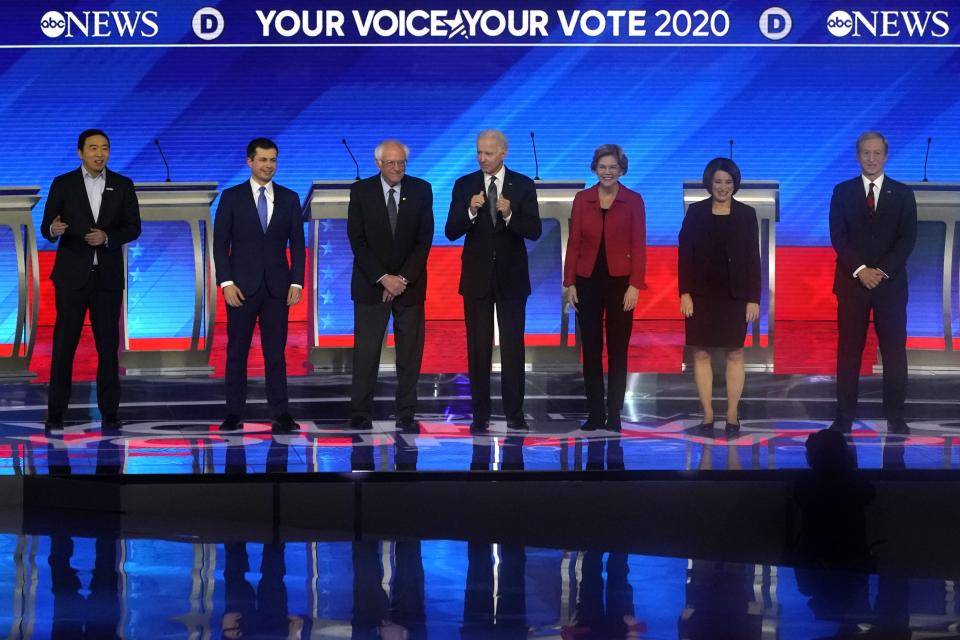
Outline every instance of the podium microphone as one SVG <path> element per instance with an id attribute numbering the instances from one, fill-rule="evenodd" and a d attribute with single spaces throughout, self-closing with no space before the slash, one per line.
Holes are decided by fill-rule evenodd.
<path id="1" fill-rule="evenodd" d="M 355 181 L 360 181 L 360 176 L 359 165 L 347 142 L 345 138 L 342 138 L 341 141 L 355 165 L 356 171 Z"/>
<path id="2" fill-rule="evenodd" d="M 929 182 L 927 175 L 927 169 L 930 149 L 932 141 L 932 137 L 928 137 L 924 161 L 923 182 Z"/>
<path id="3" fill-rule="evenodd" d="M 729 159 L 733 161 L 734 142 L 733 138 L 728 141 L 729 145 Z"/>
<path id="4" fill-rule="evenodd" d="M 170 170 L 169 165 L 161 147 L 159 139 L 154 138 L 154 142 L 160 154 L 162 160 L 165 166 L 166 172 L 166 182 L 171 182 Z"/>
<path id="5" fill-rule="evenodd" d="M 535 135 L 533 131 L 531 131 L 530 136 L 533 149 L 533 155 L 535 163 L 535 180 L 540 180 L 537 153 L 535 142 Z"/>

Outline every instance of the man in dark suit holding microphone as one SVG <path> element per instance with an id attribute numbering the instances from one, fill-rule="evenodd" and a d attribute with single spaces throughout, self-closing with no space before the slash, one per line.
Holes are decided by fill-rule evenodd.
<path id="1" fill-rule="evenodd" d="M 870 130 L 857 139 L 857 154 L 863 175 L 836 185 L 832 196 L 829 223 L 832 243 L 837 255 L 834 289 L 838 303 L 837 416 L 831 428 L 848 433 L 856 416 L 859 373 L 870 317 L 872 311 L 883 364 L 883 409 L 889 432 L 908 433 L 904 410 L 907 375 L 906 345 L 908 284 L 906 262 L 915 244 L 917 232 L 917 209 L 914 194 L 909 187 L 884 175 L 884 166 L 888 156 L 888 142 L 882 134 Z"/>
<path id="2" fill-rule="evenodd" d="M 227 309 L 226 416 L 220 428 L 228 431 L 240 428 L 246 398 L 248 353 L 256 324 L 259 320 L 266 380 L 266 392 L 275 430 L 294 431 L 298 426 L 289 413 L 286 377 L 285 349 L 287 337 L 289 307 L 300 302 L 304 280 L 304 236 L 299 197 L 295 192 L 272 182 L 277 167 L 278 147 L 272 140 L 257 137 L 247 145 L 247 163 L 251 170 L 251 179 L 222 192 L 214 223 L 214 253 L 217 281 L 222 290 Z M 289 246 L 290 261 L 286 258 Z"/>
<path id="3" fill-rule="evenodd" d="M 479 171 L 460 177 L 455 183 L 445 229 L 445 236 L 452 241 L 465 235 L 459 292 L 463 297 L 473 414 L 472 431 L 481 432 L 487 430 L 491 413 L 490 384 L 495 309 L 500 333 L 502 373 L 501 384 L 504 410 L 508 429 L 528 430 L 523 410 L 525 357 L 524 338 L 526 301 L 531 291 L 525 240 L 538 240 L 542 230 L 535 183 L 528 177 L 507 169 L 503 164 L 508 148 L 507 138 L 498 130 L 487 130 L 479 133 L 476 142 Z"/>
<path id="4" fill-rule="evenodd" d="M 111 148 L 107 134 L 98 129 L 87 129 L 79 135 L 77 147 L 82 167 L 54 178 L 49 192 L 41 225 L 41 235 L 51 242 L 59 242 L 51 278 L 55 285 L 56 317 L 54 331 L 46 429 L 61 429 L 71 390 L 73 361 L 88 308 L 98 355 L 97 378 L 97 401 L 104 430 L 118 429 L 121 423 L 118 414 L 120 398 L 119 363 L 119 321 L 126 279 L 122 246 L 140 236 L 141 228 L 139 207 L 132 180 L 105 168 Z"/>
<path id="5" fill-rule="evenodd" d="M 424 308 L 427 278 L 426 265 L 434 230 L 432 188 L 428 182 L 405 174 L 410 149 L 397 140 L 386 140 L 376 147 L 374 154 L 380 173 L 352 185 L 348 210 L 347 231 L 354 257 L 351 285 L 351 296 L 354 302 L 354 340 L 351 397 L 351 428 L 367 430 L 372 427 L 374 393 L 380 361 L 381 346 L 389 318 L 393 316 L 396 341 L 396 425 L 399 430 L 410 433 L 419 433 L 419 425 L 416 420 L 417 386 L 423 354 L 425 325 Z"/>

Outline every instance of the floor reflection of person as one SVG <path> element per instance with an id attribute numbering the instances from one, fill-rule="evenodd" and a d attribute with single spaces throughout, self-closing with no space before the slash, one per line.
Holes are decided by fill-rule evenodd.
<path id="1" fill-rule="evenodd" d="M 96 537 L 94 567 L 89 587 L 89 595 L 84 598 L 78 571 L 71 564 L 74 552 L 74 538 L 61 532 L 50 536 L 50 553 L 48 559 L 50 568 L 53 597 L 53 617 L 50 636 L 52 640 L 106 639 L 122 637 L 119 627 L 121 620 L 117 545 L 118 519 L 110 518 L 116 521 L 110 531 Z"/>
<path id="2" fill-rule="evenodd" d="M 576 609 L 572 621 L 563 627 L 562 638 L 619 638 L 634 637 L 646 630 L 645 625 L 637 621 L 633 604 L 633 589 L 628 580 L 628 555 L 623 553 L 610 553 L 607 560 L 607 580 L 605 586 L 603 578 L 603 552 L 589 551 L 584 553 L 580 567 L 582 577 L 578 586 Z"/>
<path id="3" fill-rule="evenodd" d="M 285 543 L 269 543 L 263 545 L 260 573 L 261 578 L 256 589 L 247 581 L 245 575 L 250 569 L 246 542 L 224 543 L 225 561 L 224 575 L 225 591 L 224 615 L 221 622 L 222 638 L 232 640 L 246 637 L 295 639 L 309 636 L 309 629 L 304 636 L 305 626 L 304 618 L 289 614 L 287 591 L 284 581 L 285 571 Z"/>
<path id="4" fill-rule="evenodd" d="M 509 436 L 504 438 L 500 450 L 500 457 L 499 470 L 509 471 L 507 470 L 521 471 L 525 469 L 523 446 L 525 438 L 521 436 Z M 496 438 L 487 436 L 473 436 L 471 470 L 494 470 L 494 448 L 496 444 Z"/>
<path id="5" fill-rule="evenodd" d="M 525 579 L 526 552 L 523 547 L 508 545 L 493 545 L 481 542 L 468 542 L 468 566 L 465 590 L 463 619 L 461 634 L 462 640 L 486 640 L 490 638 L 527 639 Z"/>
<path id="6" fill-rule="evenodd" d="M 621 436 L 617 433 L 614 437 L 592 439 L 587 442 L 587 455 L 586 470 L 621 470 L 625 469 Z"/>
<path id="7" fill-rule="evenodd" d="M 679 638 L 683 640 L 749 640 L 763 637 L 763 614 L 752 606 L 755 600 L 753 585 L 754 579 L 754 565 L 694 560 L 688 569 L 686 589 L 686 604 L 679 621 Z"/>
<path id="8" fill-rule="evenodd" d="M 353 591 L 353 609 L 351 622 L 352 640 L 393 640 L 426 638 L 426 625 L 424 583 L 421 544 L 420 540 L 398 540 L 393 544 L 395 564 L 389 597 L 383 587 L 384 571 L 381 562 L 381 541 L 362 541 L 353 543 L 352 553 L 354 574 Z"/>

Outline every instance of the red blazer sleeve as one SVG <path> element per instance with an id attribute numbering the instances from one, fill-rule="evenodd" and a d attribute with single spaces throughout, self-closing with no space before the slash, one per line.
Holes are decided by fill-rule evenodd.
<path id="1" fill-rule="evenodd" d="M 575 196 L 572 207 L 569 232 L 565 255 L 564 263 L 563 286 L 568 287 L 574 285 L 576 281 L 576 270 L 579 258 L 581 234 L 583 199 L 581 196 L 582 192 L 578 192 Z"/>
<path id="2" fill-rule="evenodd" d="M 645 213 L 645 207 L 642 197 L 637 192 L 635 204 L 632 208 L 631 215 L 632 233 L 631 242 L 631 270 L 629 284 L 638 289 L 646 289 L 645 280 L 646 254 Z"/>

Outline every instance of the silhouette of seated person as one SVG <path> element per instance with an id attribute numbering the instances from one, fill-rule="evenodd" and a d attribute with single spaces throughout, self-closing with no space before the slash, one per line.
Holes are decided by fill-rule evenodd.
<path id="1" fill-rule="evenodd" d="M 284 583 L 285 569 L 284 553 L 285 543 L 269 543 L 263 545 L 260 573 L 261 578 L 255 591 L 244 575 L 250 570 L 249 558 L 245 542 L 224 543 L 225 561 L 224 575 L 225 597 L 224 613 L 221 623 L 222 638 L 226 640 L 236 640 L 240 638 L 289 639 L 309 637 L 309 630 L 305 633 L 305 618 L 289 614 L 286 588 Z"/>
<path id="2" fill-rule="evenodd" d="M 354 574 L 353 590 L 352 631 L 351 638 L 355 640 L 401 640 L 426 638 L 426 625 L 423 564 L 420 540 L 399 540 L 394 543 L 394 558 L 395 564 L 390 596 L 384 591 L 380 549 L 382 544 L 378 541 L 362 541 L 353 543 L 352 551 Z"/>

